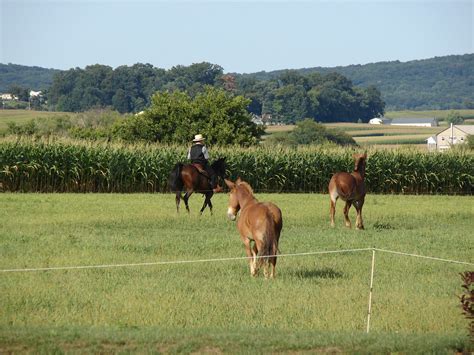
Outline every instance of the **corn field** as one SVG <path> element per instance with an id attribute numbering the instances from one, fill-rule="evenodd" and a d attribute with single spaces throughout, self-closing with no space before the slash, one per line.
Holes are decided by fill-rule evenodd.
<path id="1" fill-rule="evenodd" d="M 144 192 L 168 192 L 168 177 L 175 163 L 186 161 L 187 147 L 165 145 L 132 145 L 62 140 L 11 139 L 0 140 L 0 190 L 14 192 L 114 192 L 121 193 Z M 250 183 L 256 192 L 327 192 L 327 186 L 332 174 L 338 171 L 353 171 L 352 155 L 355 151 L 351 148 L 331 148 L 309 147 L 295 149 L 279 147 L 266 148 L 210 147 L 212 158 L 226 157 L 228 174 L 232 180 L 239 176 Z M 474 181 L 474 153 L 462 150 L 440 153 L 422 153 L 417 150 L 369 150 L 365 182 L 370 193 L 444 194 L 471 194 Z"/>

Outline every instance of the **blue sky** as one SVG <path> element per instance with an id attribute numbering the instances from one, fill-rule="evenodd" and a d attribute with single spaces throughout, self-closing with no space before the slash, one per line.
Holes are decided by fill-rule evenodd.
<path id="1" fill-rule="evenodd" d="M 0 62 L 63 69 L 99 63 L 114 67 L 139 63 L 150 63 L 157 67 L 168 69 L 176 65 L 187 65 L 204 61 L 221 65 L 225 71 L 242 73 L 322 66 L 328 67 L 394 60 L 406 61 L 453 54 L 473 53 L 474 0 L 412 1 L 263 1 L 221 1 L 81 0 L 50 1 L 46 0 L 0 0 Z"/>

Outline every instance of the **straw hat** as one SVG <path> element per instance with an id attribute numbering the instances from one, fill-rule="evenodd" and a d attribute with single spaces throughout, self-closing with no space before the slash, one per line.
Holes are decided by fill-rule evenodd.
<path id="1" fill-rule="evenodd" d="M 204 141 L 205 138 L 200 134 L 199 134 L 195 135 L 195 136 L 193 140 L 193 142 L 197 142 Z"/>

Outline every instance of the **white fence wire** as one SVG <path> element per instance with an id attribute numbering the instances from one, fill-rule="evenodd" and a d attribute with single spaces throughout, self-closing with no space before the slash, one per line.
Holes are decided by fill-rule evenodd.
<path id="1" fill-rule="evenodd" d="M 201 263 L 206 263 L 245 260 L 250 260 L 254 257 L 230 257 L 226 258 L 216 258 L 189 260 L 175 260 L 151 262 L 137 263 L 108 264 L 96 265 L 63 266 L 51 267 L 23 268 L 2 269 L 0 272 L 5 274 L 9 273 L 32 272 L 66 270 L 91 269 L 111 268 L 147 266 L 170 265 Z M 375 251 L 379 252 L 412 257 L 450 263 L 474 266 L 474 263 L 421 255 L 390 250 L 377 248 L 371 248 L 343 249 L 338 250 L 320 251 L 307 252 L 287 254 L 279 254 L 278 257 L 288 257 L 307 256 L 327 254 L 335 254 L 368 251 L 372 251 L 371 264 L 370 285 L 369 290 L 366 329 L 367 334 L 370 330 L 370 322 L 372 310 L 372 297 L 374 281 L 375 265 Z M 255 258 L 268 258 L 272 256 L 258 256 Z"/>

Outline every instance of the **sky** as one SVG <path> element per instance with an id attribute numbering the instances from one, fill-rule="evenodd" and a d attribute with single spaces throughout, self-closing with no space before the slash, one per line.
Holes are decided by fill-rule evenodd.
<path id="1" fill-rule="evenodd" d="M 447 55 L 474 53 L 474 0 L 445 0 L 431 1 L 421 0 L 375 1 L 335 0 L 331 1 L 227 0 L 202 1 L 104 0 L 0 0 L 0 62 L 59 69 L 65 69 L 103 63 L 112 67 L 137 63 L 149 63 L 157 67 L 167 69 L 177 65 L 188 65 L 205 61 L 222 66 L 225 72 L 247 73 L 285 69 L 340 66 L 399 60 L 403 62 Z"/>

